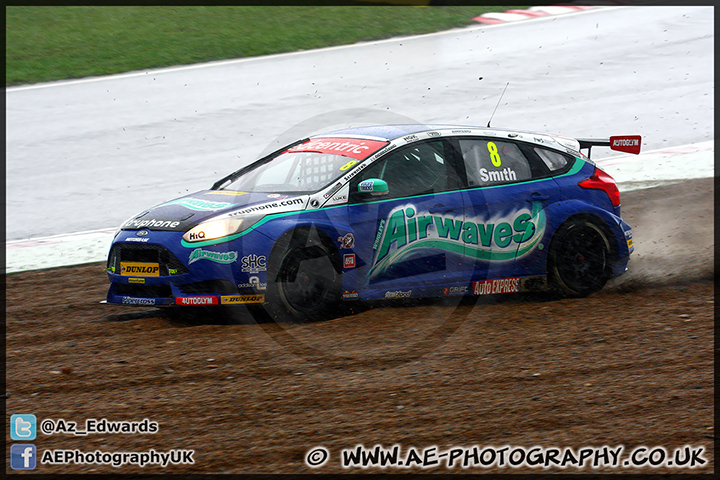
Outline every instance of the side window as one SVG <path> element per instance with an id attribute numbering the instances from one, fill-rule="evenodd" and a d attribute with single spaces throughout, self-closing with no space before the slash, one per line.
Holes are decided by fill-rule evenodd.
<path id="1" fill-rule="evenodd" d="M 446 151 L 446 142 L 438 140 L 413 145 L 399 149 L 364 170 L 353 183 L 353 189 L 357 190 L 357 183 L 370 178 L 380 178 L 388 183 L 389 195 L 382 198 L 397 198 L 425 194 L 437 193 L 458 188 L 459 184 L 457 174 L 449 163 Z"/>
<path id="2" fill-rule="evenodd" d="M 535 147 L 534 150 L 536 154 L 540 157 L 550 171 L 553 172 L 559 170 L 563 168 L 567 165 L 569 161 L 566 155 L 558 152 L 538 147 Z"/>
<path id="3" fill-rule="evenodd" d="M 516 144 L 500 140 L 490 139 L 460 139 L 459 143 L 462 155 L 466 168 L 469 186 L 485 186 L 524 181 L 532 178 L 532 173 L 530 165 L 527 159 Z"/>

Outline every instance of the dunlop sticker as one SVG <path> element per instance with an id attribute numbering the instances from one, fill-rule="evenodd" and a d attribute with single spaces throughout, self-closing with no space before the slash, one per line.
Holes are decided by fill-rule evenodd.
<path id="1" fill-rule="evenodd" d="M 254 295 L 241 295 L 221 296 L 221 304 L 225 305 L 240 304 L 264 303 L 264 294 Z"/>
<path id="2" fill-rule="evenodd" d="M 159 276 L 159 263 L 147 263 L 125 262 L 121 262 L 120 274 L 124 276 L 141 276 L 148 277 L 152 276 L 156 277 Z"/>

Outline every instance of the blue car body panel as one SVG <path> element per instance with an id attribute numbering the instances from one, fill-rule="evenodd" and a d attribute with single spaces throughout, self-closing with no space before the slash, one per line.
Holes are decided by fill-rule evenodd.
<path id="1" fill-rule="evenodd" d="M 114 240 L 108 259 L 108 275 L 111 285 L 106 299 L 110 303 L 137 305 L 216 305 L 242 303 L 262 303 L 270 281 L 267 269 L 275 242 L 284 234 L 300 228 L 315 229 L 332 242 L 340 260 L 343 300 L 482 294 L 490 281 L 510 279 L 508 291 L 517 291 L 520 280 L 546 276 L 548 248 L 556 230 L 576 215 L 595 218 L 605 226 L 613 252 L 612 276 L 624 273 L 632 250 L 632 230 L 620 217 L 620 207 L 612 205 L 606 192 L 578 187 L 578 182 L 592 175 L 596 166 L 575 153 L 564 173 L 526 181 L 479 187 L 463 186 L 453 190 L 399 198 L 352 202 L 348 187 L 353 169 L 322 196 L 215 190 L 202 191 L 158 205 L 124 223 Z M 413 142 L 428 129 L 445 138 L 466 133 L 465 127 L 403 125 L 340 130 L 323 136 L 372 138 L 393 143 L 354 168 L 357 172 L 391 150 Z M 235 216 L 249 220 L 242 230 L 224 237 L 203 241 L 188 239 L 186 233 L 206 220 Z M 486 130 L 474 127 L 478 136 Z M 318 198 L 328 203 L 319 205 Z"/>

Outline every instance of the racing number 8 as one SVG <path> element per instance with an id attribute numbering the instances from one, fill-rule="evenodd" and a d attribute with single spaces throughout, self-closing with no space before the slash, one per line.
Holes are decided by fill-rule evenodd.
<path id="1" fill-rule="evenodd" d="M 501 165 L 501 158 L 500 158 L 496 144 L 493 142 L 488 142 L 487 147 L 489 152 L 491 156 L 491 160 L 492 164 L 496 167 L 500 167 Z"/>
<path id="2" fill-rule="evenodd" d="M 345 171 L 352 167 L 353 166 L 358 163 L 357 160 L 353 160 L 349 162 L 341 167 L 340 168 L 341 171 Z"/>

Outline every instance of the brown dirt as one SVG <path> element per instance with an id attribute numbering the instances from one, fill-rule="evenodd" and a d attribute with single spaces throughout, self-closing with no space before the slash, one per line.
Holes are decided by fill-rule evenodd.
<path id="1" fill-rule="evenodd" d="M 88 418 L 136 421 L 146 418 L 159 423 L 159 433 L 142 435 L 42 435 L 34 441 L 40 454 L 49 448 L 107 452 L 194 449 L 194 465 L 136 467 L 39 465 L 36 473 L 401 473 L 404 469 L 342 469 L 339 459 L 341 450 L 358 444 L 443 449 L 462 446 L 565 447 L 624 446 L 626 453 L 637 446 L 704 447 L 706 464 L 691 473 L 714 473 L 713 370 L 714 271 L 713 264 L 713 182 L 709 179 L 623 194 L 624 218 L 634 227 L 636 248 L 629 273 L 590 298 L 549 301 L 539 296 L 482 297 L 455 304 L 448 301 L 420 302 L 413 306 L 377 304 L 358 314 L 307 325 L 256 324 L 243 315 L 244 324 L 227 324 L 210 318 L 205 323 L 171 321 L 154 309 L 100 305 L 108 285 L 101 263 L 7 275 L 7 422 L 13 413 L 33 413 L 40 419 L 63 419 L 83 423 Z M 564 473 L 690 473 L 686 468 L 565 469 Z M 485 472 L 530 473 L 561 472 L 560 468 L 446 469 L 443 464 L 423 472 Z M 330 450 L 329 462 L 314 471 L 304 464 L 305 453 L 319 444 Z M 7 432 L 7 459 L 12 442 Z"/>

